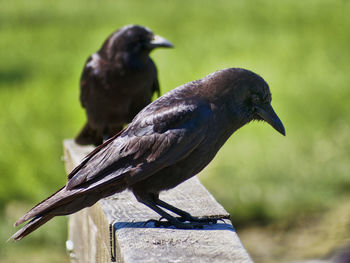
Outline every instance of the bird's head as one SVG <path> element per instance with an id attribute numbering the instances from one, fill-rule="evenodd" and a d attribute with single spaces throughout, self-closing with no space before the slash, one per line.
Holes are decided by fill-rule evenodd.
<path id="1" fill-rule="evenodd" d="M 214 83 L 220 83 L 221 85 L 213 85 L 222 88 L 216 89 L 215 93 L 219 96 L 223 98 L 231 113 L 237 118 L 242 118 L 242 122 L 246 123 L 253 120 L 261 120 L 266 122 L 283 135 L 285 135 L 285 130 L 283 125 L 271 105 L 271 95 L 269 87 L 262 77 L 248 70 L 237 68 L 231 68 L 213 73 L 217 76 L 209 76 L 212 80 L 209 82 Z"/>
<path id="2" fill-rule="evenodd" d="M 112 57 L 119 52 L 126 52 L 130 54 L 141 55 L 143 54 L 148 55 L 151 50 L 158 47 L 170 48 L 174 46 L 166 39 L 158 35 L 156 35 L 149 29 L 145 27 L 137 25 L 128 25 L 118 30 L 109 37 L 104 46 L 112 55 Z"/>

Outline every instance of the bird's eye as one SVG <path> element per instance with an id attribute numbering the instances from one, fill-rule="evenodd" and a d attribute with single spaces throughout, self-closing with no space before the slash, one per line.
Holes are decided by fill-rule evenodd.
<path id="1" fill-rule="evenodd" d="M 253 94 L 252 97 L 252 102 L 255 104 L 260 102 L 260 99 L 257 95 Z"/>

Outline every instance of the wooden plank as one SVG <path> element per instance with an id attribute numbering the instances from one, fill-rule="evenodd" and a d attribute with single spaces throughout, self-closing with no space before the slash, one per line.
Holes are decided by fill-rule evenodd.
<path id="1" fill-rule="evenodd" d="M 78 263 L 109 262 L 113 261 L 126 263 L 163 262 L 238 262 L 251 263 L 252 261 L 240 241 L 229 219 L 225 219 L 214 225 L 207 225 L 204 229 L 188 230 L 180 230 L 172 227 L 166 228 L 155 228 L 152 223 L 144 224 L 148 219 L 159 219 L 159 215 L 137 201 L 131 192 L 126 191 L 104 199 L 92 206 L 70 216 L 69 225 L 69 234 L 70 246 L 75 245 L 69 249 L 72 261 Z M 187 211 L 196 216 L 220 216 L 228 218 L 229 214 L 225 210 L 201 184 L 196 176 L 171 190 L 160 194 L 160 198 L 179 208 Z M 73 140 L 64 140 L 66 171 L 70 171 L 94 148 L 75 145 Z"/>

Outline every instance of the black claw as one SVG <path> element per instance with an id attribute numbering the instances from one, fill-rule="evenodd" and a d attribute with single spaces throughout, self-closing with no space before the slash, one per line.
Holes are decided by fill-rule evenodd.
<path id="1" fill-rule="evenodd" d="M 158 220 L 154 219 L 147 220 L 144 224 L 145 227 L 148 223 L 153 223 L 155 227 L 168 227 L 172 225 L 169 221 L 161 221 L 166 218 L 162 217 Z"/>
<path id="2" fill-rule="evenodd" d="M 178 221 L 184 222 L 188 221 L 189 222 L 195 222 L 207 224 L 216 224 L 218 220 L 217 218 L 201 217 L 194 217 L 190 216 L 186 217 L 183 216 L 176 219 L 180 220 Z M 220 217 L 219 219 L 221 219 Z"/>
<path id="3" fill-rule="evenodd" d="M 218 220 L 226 224 L 226 223 L 223 218 L 219 218 L 216 220 L 216 224 Z"/>
<path id="4" fill-rule="evenodd" d="M 199 218 L 190 216 L 189 217 L 181 216 L 183 217 L 178 217 L 171 221 L 171 222 L 166 219 L 165 217 L 160 217 L 158 220 L 152 219 L 149 220 L 144 223 L 145 227 L 148 223 L 152 222 L 153 223 L 155 227 L 167 227 L 174 226 L 175 228 L 182 229 L 202 229 L 205 225 L 212 224 L 216 224 L 219 220 L 225 223 L 223 219 L 221 218 L 215 218 L 203 217 Z"/>
<path id="5" fill-rule="evenodd" d="M 174 226 L 175 228 L 182 229 L 202 229 L 206 223 L 198 222 L 188 222 L 186 223 L 182 221 L 179 221 L 177 217 L 175 222 L 165 221 L 166 222 L 162 221 L 161 223 L 161 226 L 165 227 Z"/>

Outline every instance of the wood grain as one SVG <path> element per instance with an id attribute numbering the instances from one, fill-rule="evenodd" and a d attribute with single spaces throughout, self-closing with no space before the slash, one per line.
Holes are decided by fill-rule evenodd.
<path id="1" fill-rule="evenodd" d="M 197 230 L 180 230 L 172 227 L 166 228 L 155 228 L 153 223 L 145 223 L 150 219 L 159 219 L 159 215 L 137 201 L 131 192 L 126 191 L 101 200 L 93 206 L 70 216 L 69 223 L 69 239 L 75 245 L 70 252 L 72 263 L 98 263 L 115 261 L 124 263 L 159 262 L 206 262 L 210 263 L 221 262 L 253 262 L 249 256 L 240 241 L 229 219 L 224 219 L 216 224 L 207 226 L 203 229 Z M 229 218 L 229 214 L 225 210 L 201 184 L 196 176 L 172 190 L 160 194 L 160 198 L 165 201 L 196 216 L 208 216 Z M 76 145 L 73 140 L 64 140 L 65 162 L 67 172 L 71 171 L 93 148 Z"/>

